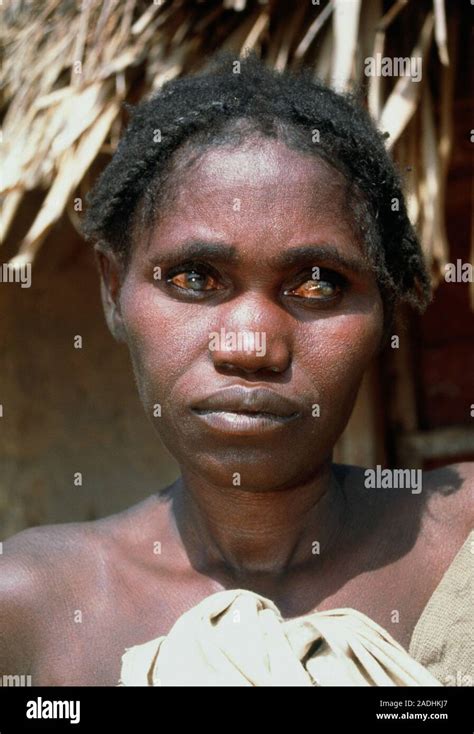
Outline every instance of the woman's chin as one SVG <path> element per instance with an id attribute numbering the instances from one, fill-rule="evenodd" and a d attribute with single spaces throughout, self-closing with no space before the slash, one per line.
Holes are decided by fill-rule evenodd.
<path id="1" fill-rule="evenodd" d="M 289 455 L 287 459 L 279 454 L 260 453 L 254 450 L 251 455 L 240 450 L 227 453 L 221 451 L 210 454 L 191 454 L 183 461 L 176 457 L 183 475 L 190 474 L 199 477 L 199 481 L 213 486 L 226 487 L 255 492 L 272 491 L 294 486 L 308 477 L 307 453 L 305 459 L 302 455 L 300 461 L 295 461 L 295 457 Z M 313 471 L 317 472 L 318 464 Z"/>

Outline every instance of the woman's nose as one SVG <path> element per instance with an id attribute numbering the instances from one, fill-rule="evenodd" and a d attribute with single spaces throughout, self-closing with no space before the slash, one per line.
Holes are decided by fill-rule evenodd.
<path id="1" fill-rule="evenodd" d="M 270 304 L 262 299 L 252 299 L 251 303 L 243 300 L 238 304 L 227 303 L 225 312 L 219 322 L 218 328 L 209 334 L 209 351 L 215 367 L 219 369 L 241 371 L 245 373 L 254 373 L 260 371 L 283 373 L 288 369 L 291 363 L 291 353 L 288 336 L 282 328 L 282 314 L 277 305 Z"/>

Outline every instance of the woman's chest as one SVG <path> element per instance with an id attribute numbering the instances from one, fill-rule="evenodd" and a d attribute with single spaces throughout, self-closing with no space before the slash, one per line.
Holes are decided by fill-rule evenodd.
<path id="1" fill-rule="evenodd" d="M 180 579 L 168 574 L 155 578 L 143 579 L 139 585 L 133 584 L 133 576 L 125 583 L 107 585 L 107 589 L 99 594 L 96 589 L 90 589 L 83 600 L 81 615 L 56 615 L 46 627 L 48 632 L 41 641 L 31 673 L 34 685 L 117 685 L 120 677 L 122 655 L 126 649 L 166 635 L 179 617 L 212 593 L 233 587 L 202 575 L 191 573 Z M 284 619 L 337 608 L 352 608 L 366 615 L 382 627 L 407 650 L 415 627 L 436 584 L 431 575 L 423 571 L 413 556 L 356 573 L 344 574 L 337 565 L 322 577 L 311 573 L 288 579 L 283 583 L 252 583 L 239 585 L 272 600 L 278 607 Z"/>

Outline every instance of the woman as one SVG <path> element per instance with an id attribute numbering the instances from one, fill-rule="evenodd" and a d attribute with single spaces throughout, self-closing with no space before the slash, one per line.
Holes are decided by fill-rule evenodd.
<path id="1" fill-rule="evenodd" d="M 182 472 L 176 483 L 124 512 L 97 521 L 26 530 L 4 545 L 1 595 L 4 635 L 0 657 L 4 672 L 29 672 L 35 684 L 148 684 L 462 685 L 472 673 L 472 641 L 466 645 L 472 561 L 468 536 L 473 527 L 472 464 L 462 464 L 424 474 L 421 488 L 370 487 L 363 468 L 332 464 L 332 451 L 350 416 L 365 369 L 390 337 L 395 308 L 405 301 L 422 310 L 430 299 L 429 282 L 419 245 L 407 217 L 399 181 L 379 134 L 358 104 L 301 75 L 276 74 L 251 57 L 239 62 L 223 59 L 204 73 L 168 83 L 153 97 L 139 105 L 115 155 L 91 195 L 83 231 L 96 245 L 106 319 L 113 336 L 129 347 L 140 398 L 158 434 L 179 463 Z"/>

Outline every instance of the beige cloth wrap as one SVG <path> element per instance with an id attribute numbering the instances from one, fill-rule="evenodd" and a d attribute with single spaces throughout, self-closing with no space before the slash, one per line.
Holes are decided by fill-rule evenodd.
<path id="1" fill-rule="evenodd" d="M 360 686 L 439 686 L 443 685 L 472 686 L 474 679 L 474 530 L 468 537 L 426 605 L 413 633 L 408 653 L 381 627 L 365 615 L 352 609 L 338 609 L 313 613 L 285 621 L 273 602 L 251 591 L 239 589 L 220 591 L 209 596 L 180 617 L 167 635 L 127 649 L 122 658 L 120 685 L 129 686 L 324 686 L 337 685 Z"/>
<path id="2" fill-rule="evenodd" d="M 365 615 L 352 609 L 338 609 L 313 613 L 285 621 L 273 602 L 251 591 L 237 589 L 217 592 L 209 596 L 180 617 L 167 635 L 128 649 L 123 656 L 120 685 L 157 686 L 394 686 L 441 685 L 423 666 L 416 661 L 382 628 Z"/>
<path id="3" fill-rule="evenodd" d="M 409 653 L 431 672 L 445 686 L 474 686 L 474 531 L 472 531 L 428 602 L 415 627 L 409 647 Z"/>

